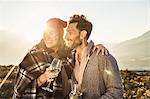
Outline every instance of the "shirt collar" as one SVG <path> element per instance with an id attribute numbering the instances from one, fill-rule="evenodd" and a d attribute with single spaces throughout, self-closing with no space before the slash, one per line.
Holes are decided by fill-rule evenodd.
<path id="1" fill-rule="evenodd" d="M 94 43 L 91 39 L 86 47 L 87 51 L 87 57 L 89 55 L 90 57 L 93 47 L 94 47 Z M 72 52 L 73 53 L 75 54 L 76 53 L 76 49 L 73 49 Z"/>

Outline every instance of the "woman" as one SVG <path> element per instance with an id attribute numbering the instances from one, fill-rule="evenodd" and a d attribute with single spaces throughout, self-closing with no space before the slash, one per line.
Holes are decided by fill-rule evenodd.
<path id="1" fill-rule="evenodd" d="M 46 25 L 47 25 L 46 29 L 45 29 L 43 37 L 40 43 L 33 47 L 29 53 L 25 56 L 23 60 L 19 65 L 18 71 L 17 73 L 16 82 L 14 88 L 14 90 L 13 99 L 19 98 L 17 99 L 51 99 L 49 98 L 58 99 L 66 99 L 68 96 L 70 90 L 68 82 L 68 80 L 70 77 L 72 71 L 71 66 L 67 60 L 67 56 L 68 58 L 71 54 L 71 50 L 66 47 L 63 39 L 64 29 L 67 25 L 67 23 L 66 22 L 62 20 L 57 18 L 53 18 L 48 20 Z M 59 74 L 57 73 L 53 73 L 48 66 L 44 64 L 50 63 L 49 64 L 52 62 L 53 58 L 57 58 L 62 60 L 63 62 L 63 64 L 61 72 Z M 50 87 L 53 88 L 53 92 L 49 92 L 49 91 L 43 89 L 44 86 L 45 88 L 48 84 L 47 80 L 51 78 L 57 78 L 51 83 Z M 102 46 L 100 46 L 99 49 L 106 49 Z"/>

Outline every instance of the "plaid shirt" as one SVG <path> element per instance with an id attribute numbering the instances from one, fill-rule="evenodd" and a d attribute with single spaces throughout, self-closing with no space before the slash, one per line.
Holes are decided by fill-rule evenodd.
<path id="1" fill-rule="evenodd" d="M 45 44 L 42 39 L 41 42 L 34 47 L 33 48 L 24 58 L 22 62 L 19 65 L 19 66 L 16 78 L 16 82 L 14 88 L 14 90 L 13 99 L 19 98 L 20 99 L 38 99 L 38 97 L 42 96 L 43 97 L 39 99 L 49 99 L 46 96 L 47 93 L 50 96 L 52 94 L 55 96 L 67 97 L 65 96 L 67 96 L 70 90 L 68 83 L 68 77 L 69 79 L 72 71 L 72 69 L 66 60 L 68 55 L 69 55 L 70 50 L 68 50 L 63 43 L 58 47 L 60 47 L 58 53 L 57 53 L 59 58 L 62 60 L 64 60 L 63 63 L 62 69 L 59 75 L 56 79 L 56 83 L 52 85 L 55 90 L 53 93 L 49 93 L 46 92 L 39 87 L 38 87 L 36 79 L 42 74 L 44 73 L 47 67 L 49 67 L 49 65 L 53 59 L 52 55 L 51 57 L 51 53 L 52 51 L 50 49 L 46 48 Z M 57 94 L 57 89 L 62 89 L 62 91 L 63 95 L 58 93 Z M 45 84 L 41 86 L 48 86 Z M 62 86 L 61 88 L 57 86 Z M 54 99 L 59 99 L 57 98 L 56 98 Z M 62 98 L 60 99 L 65 99 L 63 98 Z M 60 90 L 59 91 L 60 93 Z"/>
<path id="2" fill-rule="evenodd" d="M 19 65 L 19 66 L 16 79 L 16 83 L 14 87 L 14 90 L 13 99 L 19 98 L 23 99 L 21 98 L 30 99 L 36 99 L 37 95 L 37 82 L 36 80 L 40 75 L 44 73 L 46 69 L 49 65 L 51 62 L 53 58 L 44 50 L 35 51 L 31 50 L 24 58 L 22 62 Z"/>

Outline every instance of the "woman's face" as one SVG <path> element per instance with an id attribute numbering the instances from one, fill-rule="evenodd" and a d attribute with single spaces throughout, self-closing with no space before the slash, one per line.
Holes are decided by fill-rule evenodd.
<path id="1" fill-rule="evenodd" d="M 44 34 L 44 41 L 47 47 L 49 48 L 53 48 L 58 46 L 60 42 L 60 36 L 61 38 L 60 34 L 62 34 L 59 32 L 63 32 L 63 29 L 59 29 L 51 26 L 47 26 Z"/>

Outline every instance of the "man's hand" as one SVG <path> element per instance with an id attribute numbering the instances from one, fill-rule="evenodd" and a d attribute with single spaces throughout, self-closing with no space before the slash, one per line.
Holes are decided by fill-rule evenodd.
<path id="1" fill-rule="evenodd" d="M 47 81 L 51 79 L 52 81 L 52 79 L 57 77 L 59 73 L 57 70 L 53 70 L 53 69 L 49 67 L 50 68 L 47 68 L 45 72 L 37 79 L 38 86 L 40 86 L 46 82 Z"/>
<path id="2" fill-rule="evenodd" d="M 108 55 L 109 53 L 109 52 L 106 47 L 105 48 L 102 44 L 98 44 L 94 47 L 93 52 L 97 49 L 96 55 L 98 55 L 101 51 L 102 53 L 102 55 Z"/>

